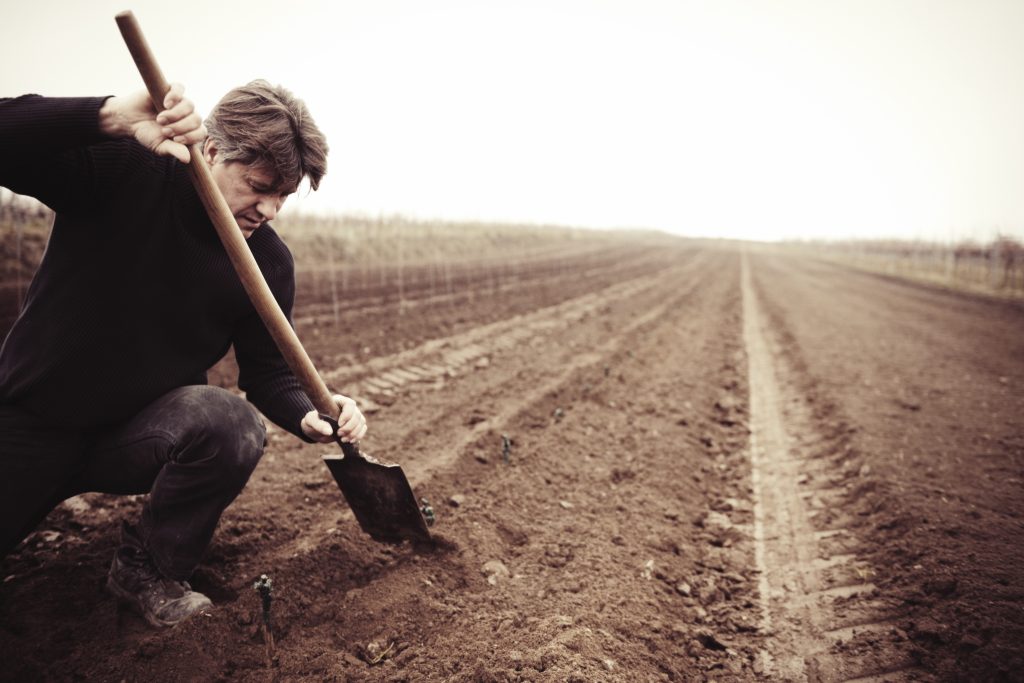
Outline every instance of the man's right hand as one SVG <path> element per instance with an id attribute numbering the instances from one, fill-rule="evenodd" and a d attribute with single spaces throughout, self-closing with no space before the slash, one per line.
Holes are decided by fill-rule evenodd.
<path id="1" fill-rule="evenodd" d="M 200 115 L 195 111 L 194 104 L 183 95 L 184 89 L 182 84 L 172 84 L 164 100 L 164 111 L 157 112 L 147 91 L 143 91 L 130 95 L 110 98 L 105 101 L 99 112 L 100 131 L 111 137 L 132 137 L 157 154 L 173 156 L 184 163 L 190 162 L 190 154 L 187 146 L 205 139 L 207 132 Z"/>

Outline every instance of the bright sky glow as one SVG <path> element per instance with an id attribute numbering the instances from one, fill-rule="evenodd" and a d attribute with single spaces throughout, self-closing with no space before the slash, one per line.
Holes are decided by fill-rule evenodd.
<path id="1" fill-rule="evenodd" d="M 181 81 L 204 113 L 232 86 L 259 76 L 286 85 L 306 100 L 331 145 L 330 171 L 318 194 L 291 200 L 301 210 L 404 214 L 424 218 L 508 220 L 599 227 L 652 227 L 690 235 L 750 238 L 881 236 L 989 239 L 997 230 L 1024 238 L 1024 3 L 1019 0 L 795 0 L 751 1 L 551 0 L 508 3 L 449 0 L 155 2 L 151 0 L 0 0 L 0 96 L 34 92 L 50 95 L 112 94 L 138 89 L 142 85 L 112 20 L 117 10 L 133 9 L 169 79 Z"/>

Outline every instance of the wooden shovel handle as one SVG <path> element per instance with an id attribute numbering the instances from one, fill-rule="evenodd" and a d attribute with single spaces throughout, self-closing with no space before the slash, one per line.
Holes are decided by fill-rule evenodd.
<path id="1" fill-rule="evenodd" d="M 202 151 L 202 143 L 190 145 L 191 162 L 188 166 L 191 179 L 242 283 L 244 288 L 287 363 L 318 411 L 331 416 L 338 416 L 339 409 L 270 290 L 227 204 L 216 185 Z M 150 94 L 157 111 L 164 110 L 163 100 L 170 87 L 155 59 L 136 19 L 131 11 L 124 11 L 115 16 L 117 24 Z"/>

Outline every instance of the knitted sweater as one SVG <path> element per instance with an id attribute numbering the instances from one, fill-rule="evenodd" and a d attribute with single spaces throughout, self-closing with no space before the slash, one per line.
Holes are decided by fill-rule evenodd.
<path id="1" fill-rule="evenodd" d="M 186 385 L 206 383 L 206 372 L 233 344 L 239 367 L 239 387 L 268 418 L 304 440 L 299 424 L 303 415 L 314 408 L 285 363 L 245 293 L 189 179 L 185 166 L 172 158 L 155 155 L 132 139 L 108 139 L 98 129 L 98 112 L 105 98 L 48 98 L 27 96 L 0 100 L 0 184 L 17 193 L 35 197 L 55 210 L 56 218 L 43 259 L 28 290 L 24 308 L 0 350 L 0 401 L 55 420 L 53 424 L 88 430 L 120 423 L 169 390 Z M 278 302 L 289 318 L 294 296 L 294 264 L 289 250 L 269 224 L 264 224 L 246 241 Z"/>

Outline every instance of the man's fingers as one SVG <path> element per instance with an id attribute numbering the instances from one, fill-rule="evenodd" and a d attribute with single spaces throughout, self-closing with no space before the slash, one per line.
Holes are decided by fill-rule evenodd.
<path id="1" fill-rule="evenodd" d="M 338 419 L 339 426 L 338 435 L 345 441 L 358 441 L 366 434 L 366 422 L 354 399 L 336 394 L 333 399 L 341 409 Z"/>
<path id="2" fill-rule="evenodd" d="M 157 115 L 157 122 L 163 125 L 169 125 L 186 118 L 196 113 L 194 105 L 189 99 L 183 99 L 173 106 L 161 112 Z"/>
<path id="3" fill-rule="evenodd" d="M 174 142 L 180 143 L 185 145 L 189 145 L 200 142 L 206 139 L 207 135 L 207 130 L 204 125 L 198 128 L 181 135 L 176 135 L 173 139 Z"/>
<path id="4" fill-rule="evenodd" d="M 184 87 L 181 83 L 172 83 L 163 101 L 164 109 L 171 109 L 183 99 Z"/>
<path id="5" fill-rule="evenodd" d="M 190 153 L 187 147 L 183 144 L 169 140 L 165 140 L 157 146 L 155 151 L 159 154 L 173 156 L 183 163 L 187 164 L 190 163 Z"/>
<path id="6" fill-rule="evenodd" d="M 339 435 L 350 437 L 354 436 L 361 427 L 365 426 L 365 421 L 361 414 L 356 414 L 344 423 L 339 423 Z"/>
<path id="7" fill-rule="evenodd" d="M 190 133 L 200 128 L 204 129 L 201 118 L 197 113 L 193 113 L 179 120 L 163 125 L 162 130 L 164 136 L 170 138 L 179 135 Z"/>

